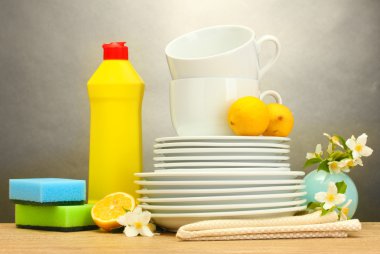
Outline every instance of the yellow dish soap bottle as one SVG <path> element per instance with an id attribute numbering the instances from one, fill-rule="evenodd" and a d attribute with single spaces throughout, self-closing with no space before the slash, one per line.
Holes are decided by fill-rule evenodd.
<path id="1" fill-rule="evenodd" d="M 126 42 L 115 42 L 103 45 L 104 54 L 103 56 L 104 60 L 90 79 L 87 85 L 90 102 L 91 119 L 90 134 L 89 179 L 89 188 L 88 195 L 89 203 L 94 203 L 111 193 L 116 192 L 125 192 L 130 194 L 136 198 L 139 196 L 136 192 L 138 186 L 133 182 L 138 179 L 133 175 L 142 170 L 142 148 L 141 125 L 141 112 L 142 100 L 144 92 L 144 83 L 129 61 L 128 60 L 128 47 L 124 45 Z"/>

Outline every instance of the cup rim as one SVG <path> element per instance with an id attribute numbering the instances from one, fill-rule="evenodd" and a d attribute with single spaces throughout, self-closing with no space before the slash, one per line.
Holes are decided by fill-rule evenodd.
<path id="1" fill-rule="evenodd" d="M 235 52 L 242 48 L 251 43 L 251 42 L 255 37 L 255 32 L 250 28 L 246 26 L 240 25 L 217 25 L 215 26 L 210 26 L 195 30 L 184 34 L 170 41 L 165 48 L 165 53 L 167 57 L 172 59 L 179 60 L 189 61 L 189 60 L 193 61 L 194 60 L 202 60 L 219 56 L 223 55 L 227 55 Z M 177 42 L 182 39 L 196 33 L 202 32 L 206 30 L 210 30 L 218 28 L 224 28 L 222 27 L 237 28 L 249 31 L 251 33 L 251 37 L 245 42 L 239 46 L 234 48 L 230 50 L 225 51 L 221 53 L 216 54 L 202 57 L 192 57 L 188 58 L 182 57 L 176 57 L 168 53 L 170 47 Z"/>
<path id="2" fill-rule="evenodd" d="M 240 81 L 254 82 L 258 84 L 259 84 L 259 80 L 257 79 L 248 78 L 230 77 L 195 77 L 193 78 L 186 78 L 174 79 L 170 80 L 170 83 L 175 82 L 195 81 L 200 80 L 236 80 Z"/>

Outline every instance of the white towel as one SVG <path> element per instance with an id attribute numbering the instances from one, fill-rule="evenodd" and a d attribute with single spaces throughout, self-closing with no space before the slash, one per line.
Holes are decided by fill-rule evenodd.
<path id="1" fill-rule="evenodd" d="M 362 228 L 359 220 L 337 221 L 338 215 L 334 212 L 321 216 L 321 212 L 318 211 L 311 214 L 296 216 L 262 219 L 237 219 L 215 220 L 203 221 L 182 226 L 177 233 L 177 238 L 184 240 L 231 240 L 254 239 L 273 239 L 296 238 L 336 237 L 347 237 L 349 232 L 358 231 Z"/>

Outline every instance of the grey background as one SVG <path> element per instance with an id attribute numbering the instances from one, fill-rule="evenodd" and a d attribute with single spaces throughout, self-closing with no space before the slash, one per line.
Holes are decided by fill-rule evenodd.
<path id="1" fill-rule="evenodd" d="M 86 83 L 101 61 L 102 55 L 101 45 L 105 42 L 126 40 L 130 49 L 130 59 L 147 84 L 143 107 L 144 166 L 146 171 L 152 170 L 152 146 L 154 138 L 175 135 L 170 119 L 168 91 L 169 74 L 163 48 L 172 39 L 182 34 L 205 26 L 223 24 L 238 24 L 250 26 L 259 36 L 268 33 L 278 37 L 283 47 L 279 61 L 262 80 L 262 89 L 275 89 L 281 93 L 285 102 L 293 111 L 296 119 L 292 140 L 291 162 L 294 170 L 301 170 L 306 151 L 312 151 L 317 143 L 324 142 L 322 132 L 337 133 L 345 136 L 356 135 L 366 132 L 369 137 L 368 143 L 375 151 L 373 156 L 364 160 L 365 167 L 355 169 L 350 175 L 356 183 L 360 193 L 360 202 L 357 216 L 364 221 L 380 221 L 380 201 L 378 194 L 380 183 L 379 159 L 378 152 L 380 133 L 379 95 L 380 75 L 380 1 L 282 0 L 247 1 L 239 0 L 204 0 L 116 1 L 0 0 L 0 201 L 2 222 L 13 220 L 13 206 L 8 200 L 8 178 L 49 177 L 87 178 L 89 129 L 89 105 L 87 96 Z M 270 56 L 271 49 L 269 45 L 265 50 L 264 60 Z"/>

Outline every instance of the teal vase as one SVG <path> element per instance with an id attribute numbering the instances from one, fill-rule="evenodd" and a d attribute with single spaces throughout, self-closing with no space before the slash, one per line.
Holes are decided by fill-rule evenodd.
<path id="1" fill-rule="evenodd" d="M 316 201 L 314 197 L 316 193 L 321 192 L 326 192 L 328 187 L 329 182 L 337 182 L 344 181 L 347 185 L 346 194 L 345 192 L 346 197 L 346 201 L 339 206 L 344 205 L 351 198 L 352 202 L 349 206 L 349 211 L 348 216 L 352 218 L 356 211 L 358 203 L 358 194 L 357 189 L 354 183 L 351 178 L 347 175 L 343 173 L 334 174 L 321 170 L 320 171 L 314 170 L 307 175 L 304 179 L 306 187 L 307 194 L 306 198 L 308 202 L 312 202 Z"/>

